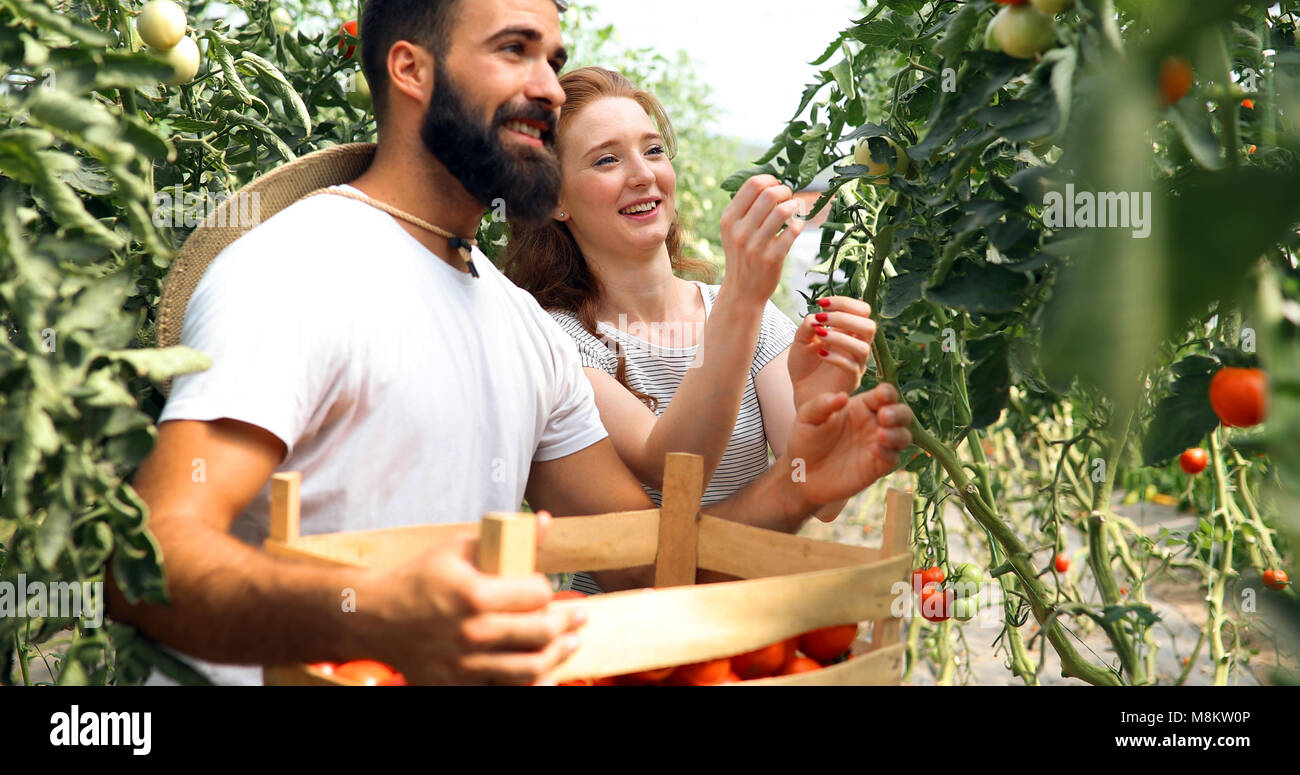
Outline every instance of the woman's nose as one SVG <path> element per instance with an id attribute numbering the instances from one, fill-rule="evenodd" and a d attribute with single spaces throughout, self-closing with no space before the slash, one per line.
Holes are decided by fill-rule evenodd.
<path id="1" fill-rule="evenodd" d="M 634 155 L 629 166 L 629 175 L 628 180 L 629 184 L 636 186 L 646 186 L 653 182 L 655 178 L 653 170 L 647 161 L 639 155 Z"/>

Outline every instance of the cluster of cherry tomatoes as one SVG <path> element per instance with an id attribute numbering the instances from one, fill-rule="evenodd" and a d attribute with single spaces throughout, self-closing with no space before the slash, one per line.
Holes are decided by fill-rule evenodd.
<path id="1" fill-rule="evenodd" d="M 914 569 L 912 577 L 912 586 L 919 594 L 921 616 L 929 621 L 938 623 L 953 618 L 964 622 L 974 618 L 982 604 L 981 587 L 987 580 L 982 570 L 975 565 L 964 563 L 955 567 L 953 577 L 948 586 L 943 585 L 947 578 L 943 569 L 937 566 Z"/>
<path id="2" fill-rule="evenodd" d="M 137 31 L 142 41 L 151 48 L 153 54 L 165 60 L 172 68 L 173 73 L 165 82 L 170 85 L 178 86 L 191 82 L 197 74 L 200 62 L 200 51 L 194 39 L 186 34 L 188 25 L 185 11 L 172 0 L 152 0 L 145 4 L 135 22 Z"/>

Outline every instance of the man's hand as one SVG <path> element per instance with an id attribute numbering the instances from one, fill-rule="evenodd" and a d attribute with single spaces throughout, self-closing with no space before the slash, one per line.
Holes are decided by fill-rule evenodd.
<path id="1" fill-rule="evenodd" d="M 788 357 L 788 370 L 793 388 L 796 408 L 802 406 L 824 393 L 852 393 L 858 389 L 870 357 L 872 341 L 876 332 L 876 323 L 870 319 L 871 309 L 867 303 L 850 297 L 834 296 L 819 300 L 821 311 L 807 315 L 797 330 Z"/>
<path id="2" fill-rule="evenodd" d="M 802 482 L 796 481 L 796 486 L 803 499 L 818 505 L 850 497 L 889 473 L 899 462 L 899 452 L 912 444 L 912 438 L 908 426 L 914 418 L 909 406 L 899 403 L 898 391 L 890 384 L 884 383 L 851 398 L 844 393 L 824 394 L 799 407 L 789 440 L 788 457 L 795 462 L 802 461 Z"/>
<path id="3" fill-rule="evenodd" d="M 376 590 L 380 598 L 378 619 L 367 624 L 374 629 L 372 643 L 384 645 L 380 658 L 404 674 L 412 684 L 462 685 L 469 684 L 528 685 L 538 681 L 574 652 L 578 645 L 577 630 L 587 619 L 581 610 L 549 611 L 552 592 L 546 576 L 504 577 L 483 574 L 475 567 L 476 538 L 466 537 L 434 549 L 382 578 Z M 540 544 L 551 515 L 539 511 L 538 538 Z"/>

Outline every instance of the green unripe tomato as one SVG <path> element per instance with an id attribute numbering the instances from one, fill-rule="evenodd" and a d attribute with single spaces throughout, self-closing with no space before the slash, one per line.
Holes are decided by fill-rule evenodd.
<path id="1" fill-rule="evenodd" d="M 1055 44 L 1055 31 L 1052 17 L 1027 4 L 1004 7 L 993 20 L 994 34 L 995 41 L 1002 52 L 1010 56 L 1023 59 L 1031 58 Z"/>
<path id="2" fill-rule="evenodd" d="M 954 575 L 950 582 L 956 591 L 958 598 L 973 597 L 978 596 L 982 587 L 988 580 L 982 569 L 975 565 L 968 563 L 963 563 L 954 568 Z"/>
<path id="3" fill-rule="evenodd" d="M 198 73 L 200 62 L 200 53 L 197 43 L 191 38 L 185 35 L 176 45 L 165 51 L 152 51 L 155 55 L 160 57 L 171 65 L 173 72 L 173 76 L 165 81 L 168 85 L 177 86 L 186 84 L 193 80 Z"/>
<path id="4" fill-rule="evenodd" d="M 137 31 L 143 42 L 160 52 L 165 52 L 179 44 L 185 34 L 187 26 L 187 18 L 181 7 L 171 0 L 150 0 L 143 8 L 135 22 Z"/>
<path id="5" fill-rule="evenodd" d="M 984 50 L 997 51 L 1001 50 L 996 41 L 995 34 L 996 26 L 991 19 L 986 28 L 983 41 Z"/>
<path id="6" fill-rule="evenodd" d="M 278 34 L 283 35 L 290 31 L 294 25 L 291 15 L 283 7 L 278 7 L 271 12 L 271 21 L 274 28 Z"/>
<path id="7" fill-rule="evenodd" d="M 910 166 L 910 161 L 903 148 L 890 138 L 877 136 L 863 139 L 856 146 L 854 154 L 854 163 L 868 168 L 867 177 L 879 178 L 873 182 L 879 185 L 886 185 L 888 176 L 896 173 L 902 175 L 906 174 Z"/>
<path id="8" fill-rule="evenodd" d="M 346 97 L 349 104 L 356 108 L 363 110 L 369 110 L 372 105 L 372 94 L 367 80 L 362 72 L 358 70 L 355 75 L 355 79 L 354 88 L 347 91 Z"/>
<path id="9" fill-rule="evenodd" d="M 952 604 L 952 617 L 960 621 L 969 621 L 977 615 L 980 607 L 980 598 L 977 596 L 959 597 L 954 600 Z"/>

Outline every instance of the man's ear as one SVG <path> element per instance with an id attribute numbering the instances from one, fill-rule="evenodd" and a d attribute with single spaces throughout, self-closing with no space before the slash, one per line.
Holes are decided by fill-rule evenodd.
<path id="1" fill-rule="evenodd" d="M 395 95 L 399 93 L 408 97 L 426 108 L 431 98 L 436 78 L 436 63 L 430 51 L 407 41 L 399 40 L 390 49 L 387 60 L 389 78 Z"/>

